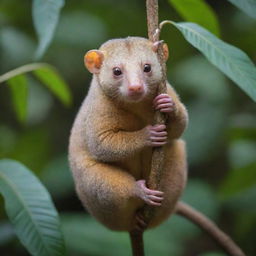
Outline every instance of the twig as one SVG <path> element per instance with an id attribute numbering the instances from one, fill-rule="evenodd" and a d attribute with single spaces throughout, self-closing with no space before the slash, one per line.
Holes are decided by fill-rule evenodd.
<path id="1" fill-rule="evenodd" d="M 0 76 L 0 83 L 4 82 L 13 77 L 29 72 L 42 68 L 52 67 L 48 64 L 44 63 L 30 63 L 32 64 L 27 64 L 12 70 Z"/>
<path id="2" fill-rule="evenodd" d="M 176 214 L 178 214 L 188 219 L 200 227 L 205 231 L 222 247 L 224 251 L 230 255 L 235 256 L 245 256 L 245 253 L 234 243 L 232 239 L 217 227 L 217 225 L 201 213 L 194 209 L 190 206 L 182 202 L 178 202 L 177 206 L 176 207 Z"/>

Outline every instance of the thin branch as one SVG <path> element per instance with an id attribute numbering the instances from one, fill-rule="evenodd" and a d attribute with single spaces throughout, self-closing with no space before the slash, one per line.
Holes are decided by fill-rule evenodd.
<path id="1" fill-rule="evenodd" d="M 37 69 L 48 67 L 50 67 L 50 65 L 45 63 L 33 63 L 31 64 L 27 64 L 25 65 L 12 70 L 0 76 L 0 83 L 4 82 L 11 78 L 25 73 L 30 72 Z"/>
<path id="2" fill-rule="evenodd" d="M 143 236 L 143 232 L 139 230 L 134 230 L 130 232 L 130 237 L 132 248 L 132 255 L 135 256 L 144 256 L 144 249 Z"/>
<path id="3" fill-rule="evenodd" d="M 190 206 L 182 202 L 178 202 L 177 206 L 176 207 L 176 214 L 178 214 L 188 219 L 200 227 L 205 231 L 222 247 L 224 251 L 230 255 L 235 256 L 245 256 L 245 254 L 234 242 L 231 238 L 218 228 L 216 224 L 209 219 L 204 215 L 196 210 Z"/>

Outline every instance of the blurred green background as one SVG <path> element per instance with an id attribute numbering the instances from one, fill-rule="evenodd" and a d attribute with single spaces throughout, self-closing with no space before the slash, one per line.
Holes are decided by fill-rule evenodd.
<path id="1" fill-rule="evenodd" d="M 60 20 L 52 44 L 41 61 L 54 65 L 70 86 L 74 100 L 70 108 L 65 107 L 43 86 L 30 75 L 28 114 L 26 124 L 20 124 L 15 117 L 9 88 L 4 84 L 0 84 L 0 158 L 11 158 L 20 161 L 33 170 L 49 190 L 60 213 L 68 254 L 76 256 L 85 255 L 96 256 L 109 255 L 131 255 L 128 235 L 124 233 L 115 233 L 105 229 L 85 212 L 75 194 L 74 187 L 67 161 L 67 151 L 69 135 L 73 120 L 89 87 L 91 76 L 83 65 L 83 57 L 86 51 L 98 47 L 109 38 L 132 36 L 147 36 L 145 9 L 145 2 L 136 0 L 95 0 L 91 1 L 79 0 L 67 0 L 60 16 Z M 162 37 L 169 45 L 170 57 L 168 64 L 168 77 L 170 82 L 180 95 L 188 110 L 190 118 L 190 124 L 184 136 L 187 142 L 189 167 L 189 182 L 182 199 L 210 217 L 241 246 L 248 255 L 256 255 L 256 114 L 255 103 L 242 91 L 213 66 L 196 50 L 187 43 L 175 28 L 168 27 L 163 30 Z M 37 41 L 32 21 L 30 0 L 0 0 L 0 74 L 33 61 Z M 145 240 L 147 255 L 157 255 L 190 256 L 197 255 L 223 255 L 220 248 L 203 232 L 183 218 L 175 216 L 159 227 L 146 233 Z M 255 63 L 256 59 L 256 21 L 247 16 L 226 1 L 212 1 L 207 1 L 213 8 L 219 20 L 221 38 L 245 51 Z M 13 255 L 17 256 L 28 255 L 16 237 L 4 211 L 3 200 L 0 198 L 0 252 L 2 256 Z M 175 10 L 164 0 L 160 0 L 160 19 L 182 20 Z"/>

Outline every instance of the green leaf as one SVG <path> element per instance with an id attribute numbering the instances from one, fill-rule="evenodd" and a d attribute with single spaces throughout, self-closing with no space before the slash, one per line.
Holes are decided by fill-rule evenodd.
<path id="1" fill-rule="evenodd" d="M 194 22 L 204 27 L 209 30 L 216 35 L 219 36 L 220 32 L 219 30 L 219 26 L 217 18 L 214 12 L 210 6 L 203 0 L 169 0 L 170 3 L 176 10 L 180 15 L 183 18 L 187 21 Z"/>
<path id="2" fill-rule="evenodd" d="M 248 15 L 253 18 L 256 19 L 256 0 L 227 0 L 243 11 Z"/>
<path id="3" fill-rule="evenodd" d="M 20 75 L 13 77 L 7 81 L 8 84 L 11 90 L 13 103 L 16 114 L 18 119 L 22 122 L 24 122 L 26 118 L 27 112 L 27 105 L 28 91 L 28 87 L 27 80 L 25 76 L 26 75 Z"/>
<path id="4" fill-rule="evenodd" d="M 36 53 L 36 57 L 37 59 L 41 57 L 44 53 L 48 47 L 52 39 L 58 22 L 60 10 L 64 5 L 64 0 L 33 0 L 32 9 L 32 13 L 34 26 L 39 40 L 39 44 Z"/>
<path id="5" fill-rule="evenodd" d="M 54 67 L 48 64 L 42 63 L 31 63 L 33 64 L 28 64 L 20 67 L 16 69 L 10 71 L 0 76 L 0 83 L 8 81 L 10 79 L 22 74 L 24 74 L 32 71 L 40 81 L 50 89 L 64 104 L 68 106 L 70 105 L 72 101 L 72 97 L 69 89 L 65 81 L 63 80 Z"/>
<path id="6" fill-rule="evenodd" d="M 41 256 L 64 256 L 64 244 L 62 234 L 60 230 L 60 224 L 58 214 L 48 193 L 36 176 L 35 176 L 24 166 L 20 163 L 12 160 L 0 160 L 0 191 L 5 200 L 5 206 L 7 214 L 14 227 L 16 233 L 22 243 L 32 255 Z"/>
<path id="7" fill-rule="evenodd" d="M 56 95 L 62 102 L 63 103 L 68 106 L 70 105 L 72 100 L 70 92 L 68 86 L 65 81 L 61 78 L 57 71 L 52 67 L 42 67 L 44 68 L 37 69 L 33 71 L 34 75 L 45 85 L 52 91 L 52 93 Z"/>
<path id="8" fill-rule="evenodd" d="M 205 55 L 208 60 L 230 78 L 234 82 L 244 91 L 256 102 L 256 68 L 254 64 L 244 52 L 237 48 L 224 42 L 216 37 L 212 34 L 200 26 L 196 24 L 187 22 L 183 22 L 179 23 L 171 22 L 177 29 L 181 31 L 186 40 Z"/>

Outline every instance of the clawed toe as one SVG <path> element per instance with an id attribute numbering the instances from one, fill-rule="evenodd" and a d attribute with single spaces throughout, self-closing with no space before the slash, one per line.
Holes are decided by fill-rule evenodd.
<path id="1" fill-rule="evenodd" d="M 138 230 L 142 231 L 146 229 L 147 227 L 147 225 L 142 215 L 138 213 L 137 213 L 135 217 L 136 220 L 135 229 Z"/>

